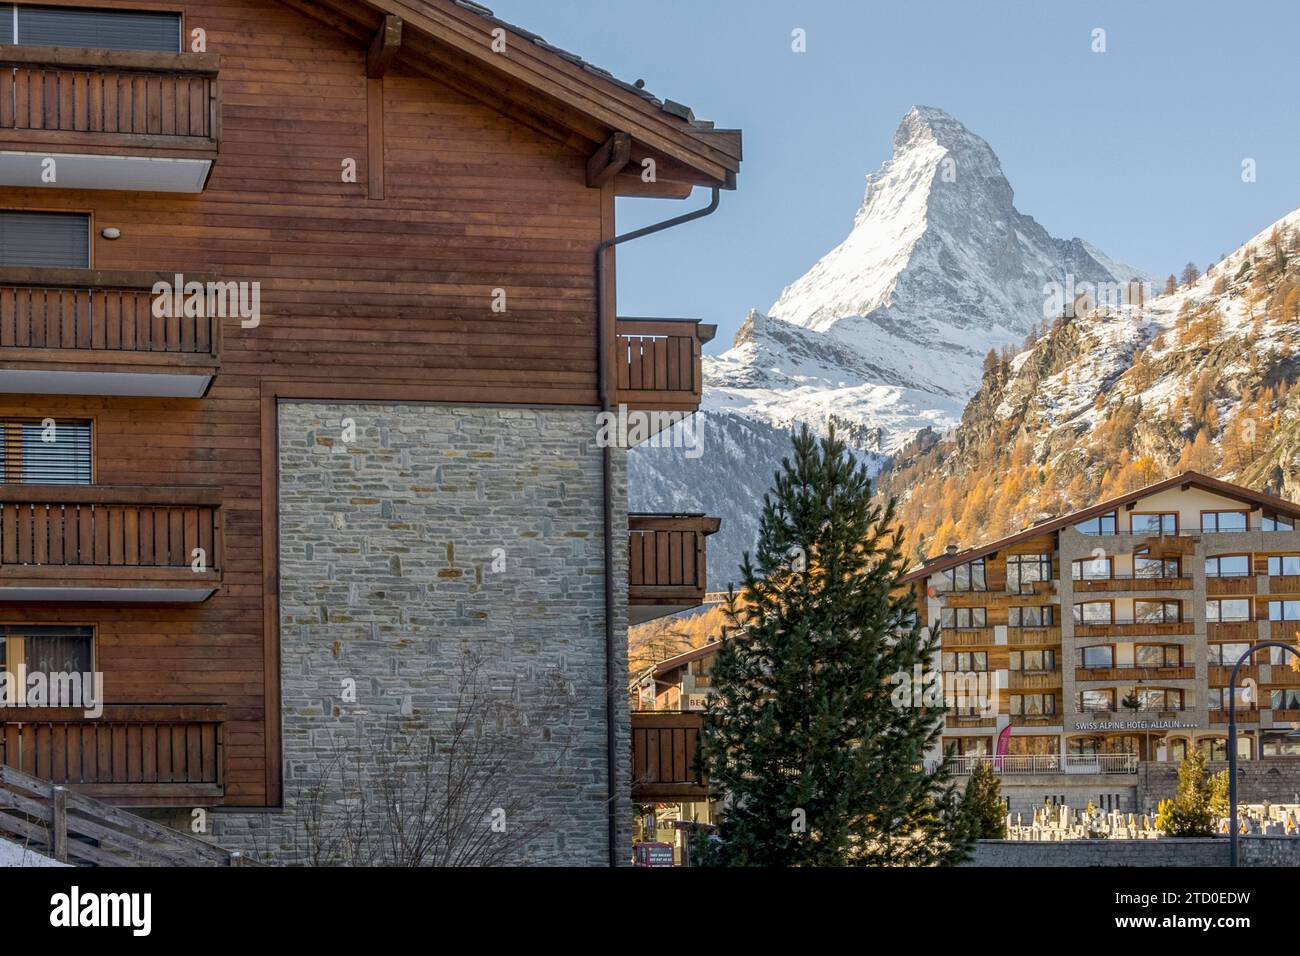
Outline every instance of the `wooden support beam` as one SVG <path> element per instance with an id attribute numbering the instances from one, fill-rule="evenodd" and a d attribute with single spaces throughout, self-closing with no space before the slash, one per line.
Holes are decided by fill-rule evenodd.
<path id="1" fill-rule="evenodd" d="M 384 85 L 384 80 L 380 78 L 366 79 L 367 95 L 368 195 L 369 200 L 379 201 L 385 199 Z"/>
<path id="2" fill-rule="evenodd" d="M 385 17 L 367 53 L 366 74 L 369 79 L 383 78 L 402 46 L 403 22 L 400 17 L 390 15 Z"/>
<path id="3" fill-rule="evenodd" d="M 591 188 L 599 188 L 605 186 L 626 167 L 631 158 L 632 138 L 630 134 L 623 132 L 617 132 L 591 156 L 587 165 L 587 185 Z"/>

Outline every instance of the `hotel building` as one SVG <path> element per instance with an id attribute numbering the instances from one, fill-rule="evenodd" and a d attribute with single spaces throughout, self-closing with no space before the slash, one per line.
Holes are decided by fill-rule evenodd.
<path id="1" fill-rule="evenodd" d="M 1012 809 L 1060 799 L 1075 804 L 1088 800 L 1119 809 L 1145 809 L 1159 793 L 1139 799 L 1138 770 L 1172 768 L 1194 747 L 1216 762 L 1227 757 L 1229 694 L 1237 694 L 1238 758 L 1257 762 L 1300 755 L 1300 671 L 1290 664 L 1296 657 L 1277 647 L 1258 652 L 1239 672 L 1236 688 L 1229 686 L 1232 667 L 1255 641 L 1295 642 L 1300 628 L 1300 504 L 1190 472 L 982 545 L 948 552 L 906 576 L 916 589 L 922 624 L 941 628 L 940 667 L 948 694 L 957 686 L 991 689 L 989 699 L 949 699 L 941 743 L 963 774 L 992 754 Z"/>

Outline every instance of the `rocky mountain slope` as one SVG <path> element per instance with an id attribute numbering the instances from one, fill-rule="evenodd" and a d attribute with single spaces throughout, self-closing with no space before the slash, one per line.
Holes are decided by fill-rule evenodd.
<path id="1" fill-rule="evenodd" d="M 750 312 L 729 351 L 706 360 L 704 455 L 694 460 L 667 448 L 637 448 L 630 461 L 633 508 L 648 510 L 704 511 L 723 517 L 723 530 L 710 543 L 710 580 L 719 587 L 734 579 L 741 553 L 753 543 L 761 497 L 787 447 L 790 426 L 803 421 L 823 430 L 832 421 L 876 467 L 921 433 L 941 433 L 957 424 L 968 401 L 980 387 L 984 355 L 1020 342 L 1042 321 L 1048 287 L 1114 286 L 1152 278 L 1141 270 L 1118 263 L 1081 239 L 1057 240 L 1014 206 L 1013 192 L 990 145 L 941 110 L 917 106 L 903 120 L 895 134 L 892 158 L 867 178 L 866 194 L 847 238 L 789 287 L 766 313 Z"/>

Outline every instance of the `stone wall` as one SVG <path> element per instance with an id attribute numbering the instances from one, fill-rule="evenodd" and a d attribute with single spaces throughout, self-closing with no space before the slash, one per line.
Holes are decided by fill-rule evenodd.
<path id="1" fill-rule="evenodd" d="M 982 867 L 1205 867 L 1228 866 L 1230 859 L 1230 846 L 1227 837 L 1204 839 L 1165 838 L 1149 840 L 1087 840 L 1044 842 L 984 840 L 978 842 L 972 861 L 963 865 Z M 1239 866 L 1300 866 L 1300 839 L 1283 837 L 1242 836 L 1239 845 Z"/>
<path id="2" fill-rule="evenodd" d="M 422 800 L 432 765 L 468 770 L 502 763 L 502 772 L 475 772 L 487 780 L 456 804 L 457 832 L 509 851 L 492 862 L 603 866 L 608 860 L 602 469 L 592 411 L 413 405 L 295 404 L 280 406 L 280 581 L 284 810 L 272 813 L 219 812 L 213 817 L 216 840 L 274 862 L 307 863 L 324 843 L 335 863 L 343 833 L 362 810 L 382 821 L 381 804 Z M 626 673 L 626 469 L 624 456 L 616 451 L 616 671 Z M 452 726 L 468 713 L 470 739 L 486 742 L 478 758 L 446 756 Z M 618 767 L 619 852 L 631 839 L 630 767 Z M 629 711 L 619 695 L 618 754 L 630 751 Z M 480 704 L 465 704 L 463 693 L 475 686 Z M 438 757 L 424 756 L 428 740 L 437 741 Z"/>
<path id="3" fill-rule="evenodd" d="M 1269 802 L 1278 803 L 1300 803 L 1300 759 L 1288 757 L 1238 761 L 1238 799 L 1240 804 Z M 1160 800 L 1172 797 L 1177 789 L 1179 764 L 1175 762 L 1163 763 L 1142 764 L 1137 778 L 1139 806 L 1155 808 Z M 1222 760 L 1207 764 L 1207 771 L 1212 774 L 1227 770 L 1227 763 Z"/>

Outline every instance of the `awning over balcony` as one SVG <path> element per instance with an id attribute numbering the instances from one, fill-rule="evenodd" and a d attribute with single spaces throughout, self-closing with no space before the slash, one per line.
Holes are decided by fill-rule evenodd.
<path id="1" fill-rule="evenodd" d="M 221 491 L 215 488 L 190 488 L 18 485 L 0 485 L 0 602 L 198 603 L 209 599 L 221 584 Z"/>

